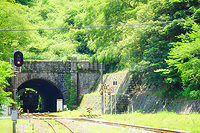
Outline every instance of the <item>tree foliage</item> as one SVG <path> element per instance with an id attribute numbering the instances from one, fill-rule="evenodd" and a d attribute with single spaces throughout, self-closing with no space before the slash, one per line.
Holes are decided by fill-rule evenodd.
<path id="1" fill-rule="evenodd" d="M 12 29 L 10 30 L 17 29 L 28 29 L 30 28 L 30 24 L 26 17 L 23 15 L 22 14 L 28 10 L 28 8 L 19 4 L 8 2 L 1 1 L 0 4 L 0 25 L 0 29 L 3 30 Z M 18 31 L 12 32 L 14 31 L 9 31 L 7 32 L 0 32 L 0 60 L 8 60 L 10 56 L 11 57 L 12 57 L 13 49 L 18 49 L 25 46 L 30 43 L 31 39 L 32 39 L 31 34 L 30 32 L 24 31 Z"/>
<path id="2" fill-rule="evenodd" d="M 6 86 L 9 85 L 7 79 L 13 76 L 13 74 L 11 74 L 11 65 L 4 61 L 0 61 L 0 105 L 11 105 L 9 104 L 14 103 L 13 99 L 10 97 L 9 97 L 11 94 L 11 92 L 6 92 L 5 89 L 6 91 Z M 2 110 L 3 111 L 0 107 L 0 115 Z"/>
<path id="3" fill-rule="evenodd" d="M 73 106 L 76 102 L 77 95 L 74 88 L 71 88 L 71 74 L 66 74 L 64 75 L 65 81 L 65 87 L 67 88 L 66 95 L 67 108 L 70 110 L 74 109 L 73 108 Z"/>
<path id="4" fill-rule="evenodd" d="M 200 54 L 200 34 L 199 30 L 200 28 L 198 25 L 194 25 L 193 31 L 184 35 L 181 35 L 180 38 L 182 38 L 182 41 L 174 44 L 174 48 L 172 48 L 169 54 L 169 59 L 167 60 L 166 61 L 170 67 L 175 67 L 175 69 L 177 69 L 179 73 L 186 91 L 189 91 L 189 93 L 187 94 L 185 91 L 185 95 L 186 95 L 192 96 L 190 97 L 200 98 L 199 88 L 200 86 L 200 69 L 199 71 L 200 63 L 200 58 L 199 60 Z"/>
<path id="5" fill-rule="evenodd" d="M 196 88 L 198 73 L 197 69 L 191 76 L 190 68 L 192 63 L 198 63 L 198 55 L 194 56 L 190 56 L 191 60 L 178 66 L 174 65 L 172 62 L 177 60 L 174 54 L 180 44 L 185 43 L 180 35 L 184 36 L 184 41 L 188 40 L 187 44 L 193 44 L 197 36 L 192 36 L 191 32 L 195 31 L 194 26 L 199 24 L 199 20 L 180 22 L 174 22 L 177 20 L 182 20 L 200 18 L 200 2 L 195 0 L 76 0 L 72 1 L 66 0 L 43 0 L 39 1 L 31 0 L 18 0 L 9 2 L 2 0 L 0 13 L 1 17 L 0 29 L 41 29 L 48 28 L 92 26 L 109 25 L 132 24 L 139 24 L 134 26 L 125 26 L 113 27 L 66 29 L 27 31 L 5 32 L 0 32 L 1 39 L 0 40 L 0 60 L 7 60 L 12 54 L 14 48 L 23 50 L 25 59 L 44 60 L 61 60 L 65 61 L 73 55 L 77 55 L 78 59 L 90 59 L 90 61 L 96 61 L 105 63 L 113 71 L 128 68 L 132 71 L 135 76 L 138 76 L 139 83 L 143 84 L 147 87 L 159 88 L 164 91 L 163 95 L 176 95 L 184 90 L 182 85 Z M 166 21 L 173 21 L 172 23 L 152 24 L 143 25 L 145 23 L 164 22 Z M 179 54 L 180 58 L 185 58 L 183 54 Z M 192 78 L 197 78 L 195 82 Z M 175 43 L 177 47 L 173 48 Z M 169 58 L 169 61 L 164 61 Z M 183 75 L 182 71 L 186 72 Z"/>

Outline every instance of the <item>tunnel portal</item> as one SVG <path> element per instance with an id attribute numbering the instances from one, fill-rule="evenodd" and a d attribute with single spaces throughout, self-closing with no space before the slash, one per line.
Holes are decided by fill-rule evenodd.
<path id="1" fill-rule="evenodd" d="M 56 107 L 57 99 L 63 99 L 63 96 L 61 92 L 55 84 L 50 81 L 43 79 L 31 79 L 21 84 L 18 88 L 17 88 L 19 92 L 19 90 L 27 88 L 31 88 L 35 90 L 41 96 L 42 102 L 42 107 L 41 111 L 48 112 L 46 111 L 55 112 L 57 108 Z M 24 108 L 27 109 L 28 109 L 28 106 L 24 105 Z M 31 110 L 31 112 L 35 112 L 35 110 Z M 23 111 L 26 112 L 26 110 Z"/>

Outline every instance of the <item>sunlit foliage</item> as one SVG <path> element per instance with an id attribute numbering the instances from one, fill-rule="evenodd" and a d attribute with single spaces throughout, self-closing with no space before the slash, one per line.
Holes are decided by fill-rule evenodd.
<path id="1" fill-rule="evenodd" d="M 192 0 L 72 0 L 42 0 L 38 1 L 34 0 L 21 0 L 11 1 L 1 0 L 4 4 L 0 4 L 1 8 L 0 12 L 1 18 L 0 29 L 39 29 L 35 31 L 0 32 L 0 59 L 3 60 L 8 60 L 12 55 L 14 48 L 23 51 L 25 59 L 42 60 L 61 60 L 66 61 L 73 55 L 77 55 L 78 59 L 87 59 L 91 61 L 96 61 L 105 63 L 107 67 L 107 71 L 113 71 L 128 68 L 132 71 L 134 76 L 139 77 L 137 82 L 149 87 L 160 88 L 165 96 L 180 95 L 185 84 L 188 88 L 191 82 L 185 82 L 184 79 L 189 79 L 194 78 L 185 73 L 181 73 L 181 68 L 166 61 L 170 56 L 170 62 L 174 59 L 172 54 L 178 47 L 173 50 L 174 43 L 181 42 L 179 35 L 186 35 L 194 30 L 192 27 L 199 24 L 199 20 L 183 22 L 177 22 L 157 24 L 148 24 L 144 25 L 144 23 L 149 23 L 171 21 L 191 19 L 200 18 L 200 2 Z M 87 28 L 46 30 L 42 30 L 47 28 L 76 27 L 110 25 L 121 25 L 124 24 L 138 24 L 133 26 L 106 27 L 100 28 Z M 197 55 L 190 61 L 197 62 Z M 186 43 L 193 44 L 194 39 Z M 163 74 L 159 73 L 162 68 Z M 154 71 L 159 70 L 158 73 Z M 191 37 L 185 36 L 191 39 Z"/>

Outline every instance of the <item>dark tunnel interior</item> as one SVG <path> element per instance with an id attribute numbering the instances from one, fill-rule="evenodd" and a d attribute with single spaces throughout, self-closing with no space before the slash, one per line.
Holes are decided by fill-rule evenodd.
<path id="1" fill-rule="evenodd" d="M 63 96 L 59 89 L 50 81 L 49 81 L 42 79 L 34 79 L 27 81 L 22 84 L 18 87 L 18 91 L 25 88 L 31 88 L 37 91 L 40 96 L 41 96 L 43 107 L 42 106 L 42 111 L 47 112 L 47 111 L 54 112 L 55 112 L 57 108 L 56 107 L 57 99 L 63 99 Z M 27 108 L 29 107 L 25 107 L 23 108 Z M 26 112 L 26 110 L 23 111 Z M 31 111 L 34 112 L 36 111 Z"/>

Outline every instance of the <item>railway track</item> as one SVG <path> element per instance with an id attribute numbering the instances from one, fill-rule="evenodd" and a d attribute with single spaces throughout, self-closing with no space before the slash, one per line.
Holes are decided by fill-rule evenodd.
<path id="1" fill-rule="evenodd" d="M 56 129 L 55 129 L 51 123 L 43 119 L 44 123 L 45 122 L 53 129 L 54 133 L 57 133 Z"/>
<path id="2" fill-rule="evenodd" d="M 59 123 L 68 129 L 71 133 L 76 133 L 72 130 L 74 129 L 72 129 L 64 123 L 58 120 L 53 118 L 53 116 L 45 114 L 40 114 L 42 113 L 38 114 L 31 114 L 34 116 L 40 119 L 41 120 L 42 120 L 48 124 L 52 129 L 54 132 L 55 133 L 59 133 L 55 130 L 57 129 L 48 121 L 47 120 L 47 119 L 43 117 L 49 117 L 48 120 L 53 120 Z"/>
<path id="3" fill-rule="evenodd" d="M 138 125 L 130 124 L 116 122 L 112 122 L 104 121 L 95 120 L 80 118 L 69 118 L 72 120 L 86 122 L 94 123 L 103 124 L 114 126 L 128 127 L 132 128 L 141 129 L 149 131 L 151 131 L 159 133 L 188 133 L 188 132 L 176 130 L 168 129 L 155 128 L 151 127 Z"/>
<path id="4" fill-rule="evenodd" d="M 115 122 L 104 121 L 91 119 L 81 118 L 66 118 L 71 120 L 85 122 L 95 123 L 109 125 L 111 126 L 126 127 L 140 129 L 144 130 L 151 131 L 158 133 L 189 133 L 185 131 L 175 130 L 169 129 L 157 128 L 145 126 L 140 125 L 130 124 Z M 38 116 L 34 114 L 33 115 L 37 117 L 39 117 L 37 116 L 42 117 L 39 119 L 44 119 L 45 116 L 45 119 L 56 120 L 54 121 L 58 122 L 67 128 L 73 133 L 75 132 L 72 129 L 62 122 L 58 120 L 59 118 L 60 120 L 61 118 L 55 116 L 44 114 L 39 114 Z M 65 119 L 65 118 L 63 118 L 62 119 Z"/>

